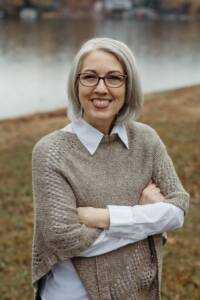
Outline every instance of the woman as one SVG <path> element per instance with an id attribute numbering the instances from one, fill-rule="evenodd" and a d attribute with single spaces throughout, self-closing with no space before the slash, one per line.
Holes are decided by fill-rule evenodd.
<path id="1" fill-rule="evenodd" d="M 87 41 L 81 48 L 74 60 L 69 77 L 68 86 L 69 114 L 72 120 L 69 125 L 46 136 L 39 141 L 33 150 L 33 188 L 35 219 L 33 249 L 33 282 L 38 299 L 47 300 L 94 300 L 101 299 L 105 300 L 160 299 L 163 237 L 162 233 L 180 228 L 183 224 L 184 214 L 187 210 L 189 197 L 180 183 L 172 163 L 161 140 L 155 131 L 147 125 L 134 121 L 141 111 L 142 99 L 140 84 L 133 54 L 124 43 L 108 38 L 98 38 Z"/>

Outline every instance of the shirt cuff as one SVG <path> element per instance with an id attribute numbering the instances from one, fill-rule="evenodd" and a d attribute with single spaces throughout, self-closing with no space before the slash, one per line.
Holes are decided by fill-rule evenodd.
<path id="1" fill-rule="evenodd" d="M 110 226 L 109 231 L 111 230 L 112 232 L 112 229 L 124 226 L 128 226 L 132 225 L 133 221 L 133 217 L 132 210 L 130 206 L 120 206 L 108 205 L 107 207 L 109 211 L 110 219 Z"/>

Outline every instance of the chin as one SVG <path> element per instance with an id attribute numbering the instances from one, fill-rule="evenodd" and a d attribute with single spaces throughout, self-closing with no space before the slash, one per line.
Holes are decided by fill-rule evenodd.
<path id="1" fill-rule="evenodd" d="M 109 122 L 115 118 L 115 115 L 113 115 L 101 112 L 98 112 L 93 114 L 93 119 L 95 118 L 97 120 L 102 120 L 106 121 L 107 120 Z"/>

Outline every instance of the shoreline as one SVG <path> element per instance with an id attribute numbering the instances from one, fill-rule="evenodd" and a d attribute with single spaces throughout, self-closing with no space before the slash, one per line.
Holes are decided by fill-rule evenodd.
<path id="1" fill-rule="evenodd" d="M 166 98 L 166 97 L 170 97 L 171 99 L 177 97 L 186 97 L 191 96 L 191 98 L 194 92 L 198 94 L 200 98 L 200 84 L 196 84 L 198 85 L 194 85 L 178 88 L 177 88 L 170 90 L 159 91 L 147 93 L 144 94 L 144 109 L 148 102 L 152 100 L 162 100 Z M 37 119 L 45 119 L 59 117 L 66 117 L 67 119 L 67 106 L 66 108 L 56 109 L 51 111 L 41 112 L 37 112 L 22 116 L 12 118 L 0 119 L 0 127 L 2 124 L 13 123 L 22 122 L 26 122 Z"/>

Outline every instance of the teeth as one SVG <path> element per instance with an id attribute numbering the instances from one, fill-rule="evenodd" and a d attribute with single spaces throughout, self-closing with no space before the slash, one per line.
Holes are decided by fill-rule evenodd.
<path id="1" fill-rule="evenodd" d="M 103 108 L 107 107 L 111 101 L 109 100 L 103 100 L 95 99 L 94 98 L 93 103 L 96 107 Z"/>

